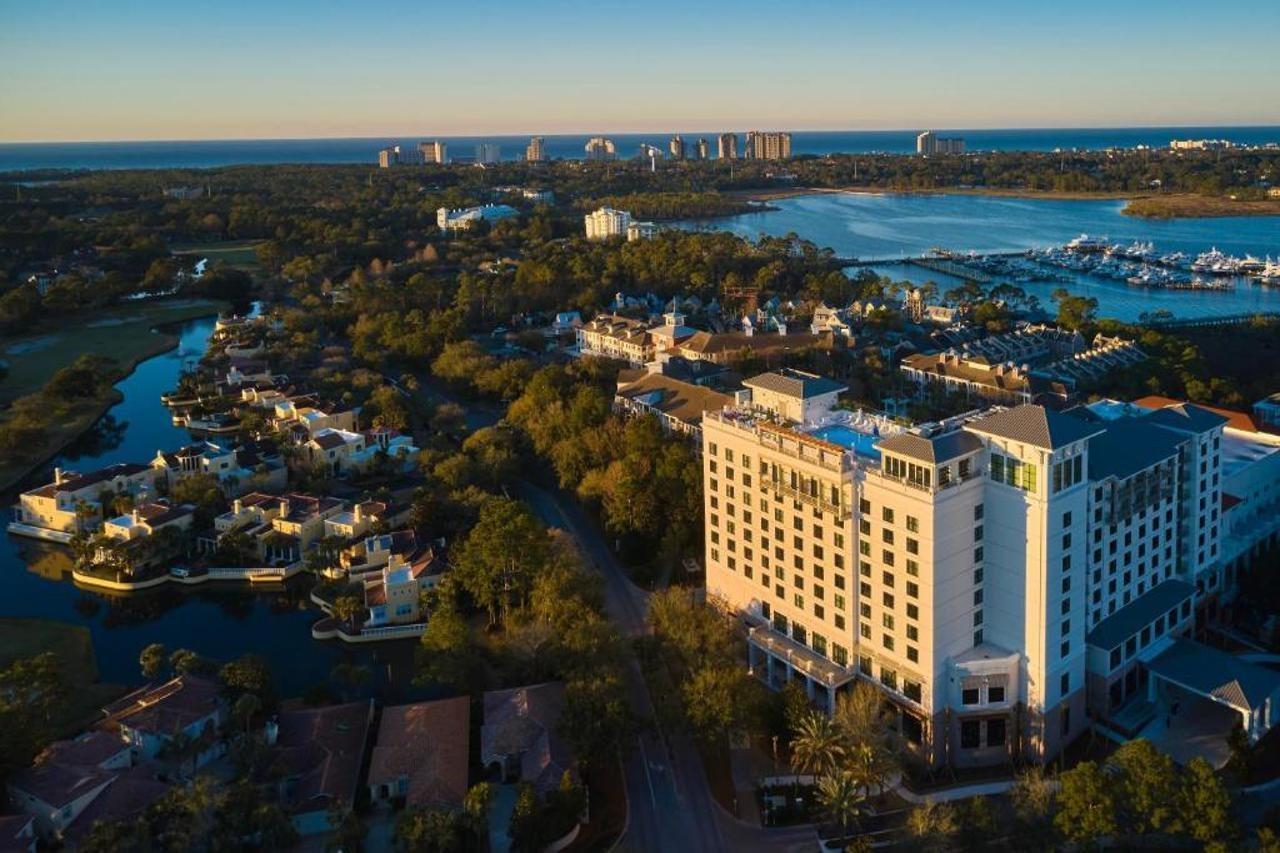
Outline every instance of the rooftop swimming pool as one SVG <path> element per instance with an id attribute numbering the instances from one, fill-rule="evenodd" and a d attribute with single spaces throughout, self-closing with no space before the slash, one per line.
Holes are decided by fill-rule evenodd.
<path id="1" fill-rule="evenodd" d="M 880 440 L 880 436 L 861 432 L 849 426 L 842 424 L 833 424 L 820 427 L 811 432 L 812 436 L 847 448 L 859 455 L 874 460 L 879 460 L 880 454 L 874 445 Z"/>

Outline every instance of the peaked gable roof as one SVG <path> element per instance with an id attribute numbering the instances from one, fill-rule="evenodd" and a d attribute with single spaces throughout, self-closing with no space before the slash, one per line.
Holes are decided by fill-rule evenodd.
<path id="1" fill-rule="evenodd" d="M 1048 450 L 1053 450 L 1104 432 L 1100 426 L 1088 423 L 1081 419 L 1062 414 L 1035 404 L 1025 404 L 982 417 L 968 424 L 967 428 L 976 432 L 1004 438 Z"/>

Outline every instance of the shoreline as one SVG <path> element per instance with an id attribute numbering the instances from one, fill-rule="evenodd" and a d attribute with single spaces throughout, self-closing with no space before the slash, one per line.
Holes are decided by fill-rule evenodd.
<path id="1" fill-rule="evenodd" d="M 1127 201 L 1121 214 L 1143 219 L 1220 218 L 1263 216 L 1280 216 L 1280 200 L 1265 199 L 1240 201 L 1222 197 L 1199 196 L 1187 193 L 1161 194 L 1118 192 L 1045 191 L 993 188 L 958 187 L 925 189 L 856 186 L 852 187 L 800 187 L 754 190 L 735 190 L 727 193 L 765 204 L 772 201 L 813 195 L 836 194 L 873 195 L 946 195 L 979 196 L 1040 200 L 1093 201 Z M 1145 212 L 1142 205 L 1134 202 L 1147 204 L 1152 208 Z"/>
<path id="2" fill-rule="evenodd" d="M 181 336 L 164 331 L 161 327 L 219 316 L 221 308 L 212 304 L 210 312 L 160 324 L 152 328 L 159 333 L 156 345 L 133 359 L 125 367 L 120 377 L 113 382 L 110 392 L 99 404 L 87 409 L 81 417 L 63 425 L 56 443 L 38 458 L 15 473 L 0 474 L 0 493 L 7 493 L 20 485 L 23 480 L 61 454 L 71 445 L 101 421 L 109 411 L 124 400 L 124 395 L 116 386 L 131 377 L 142 363 L 173 350 L 181 343 Z"/>

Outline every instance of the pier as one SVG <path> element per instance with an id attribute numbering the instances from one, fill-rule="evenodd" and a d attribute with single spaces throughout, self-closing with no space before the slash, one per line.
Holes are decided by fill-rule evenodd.
<path id="1" fill-rule="evenodd" d="M 1159 318 L 1143 320 L 1139 320 L 1139 324 L 1152 328 L 1162 329 L 1243 325 L 1258 320 L 1280 321 L 1280 311 L 1269 311 L 1210 317 L 1176 318 Z"/>

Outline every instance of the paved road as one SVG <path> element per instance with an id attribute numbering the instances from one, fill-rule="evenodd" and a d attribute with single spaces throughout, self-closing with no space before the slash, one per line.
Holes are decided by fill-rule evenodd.
<path id="1" fill-rule="evenodd" d="M 816 833 L 810 828 L 766 830 L 737 821 L 713 799 L 696 746 L 688 734 L 679 732 L 667 735 L 647 726 L 638 736 L 634 747 L 624 758 L 624 775 L 628 798 L 629 826 L 617 850 L 641 853 L 676 851 L 683 853 L 715 853 L 744 850 L 809 851 L 818 849 Z M 564 530 L 574 537 L 589 563 L 603 577 L 606 613 L 624 636 L 637 637 L 647 632 L 647 594 L 632 583 L 598 531 L 573 499 L 522 479 L 511 484 L 512 493 L 529 504 L 544 523 Z M 634 712 L 641 719 L 656 720 L 655 709 L 635 655 L 628 655 L 626 670 L 628 697 Z M 469 431 L 496 423 L 500 416 L 490 407 L 460 401 L 423 377 L 422 383 L 435 397 L 463 405 Z"/>

